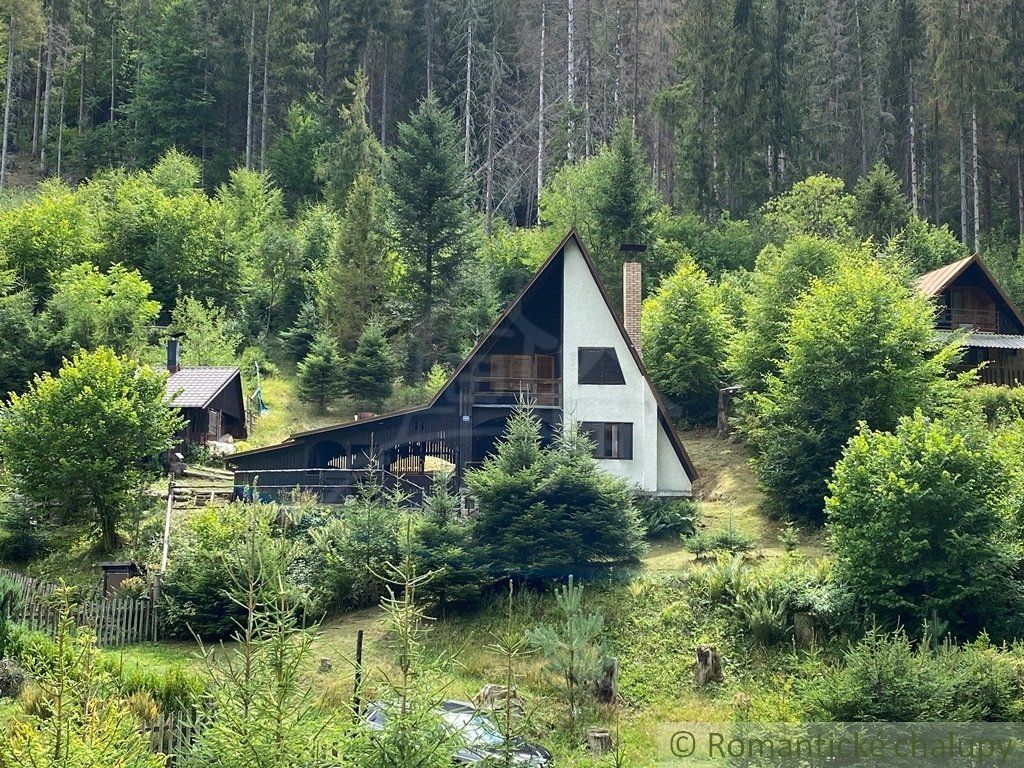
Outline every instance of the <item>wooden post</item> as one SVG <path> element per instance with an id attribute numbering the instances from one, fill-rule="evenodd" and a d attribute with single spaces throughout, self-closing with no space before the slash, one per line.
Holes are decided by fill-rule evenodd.
<path id="1" fill-rule="evenodd" d="M 165 521 L 162 546 L 162 554 L 160 572 L 162 574 L 166 571 L 169 554 L 169 540 L 171 517 L 173 507 L 174 493 L 174 478 L 171 474 L 168 484 L 168 495 L 165 516 Z"/>
<path id="2" fill-rule="evenodd" d="M 357 631 L 356 646 L 355 669 L 353 706 L 357 716 L 361 715 L 361 710 L 360 691 L 362 679 L 362 665 L 363 647 L 364 631 L 361 629 Z"/>

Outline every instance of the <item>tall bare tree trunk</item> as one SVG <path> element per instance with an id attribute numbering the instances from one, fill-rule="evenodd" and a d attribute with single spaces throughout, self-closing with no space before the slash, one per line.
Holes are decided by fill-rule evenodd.
<path id="1" fill-rule="evenodd" d="M 492 37 L 491 56 L 491 73 L 488 97 L 488 109 L 486 147 L 485 183 L 484 196 L 485 218 L 485 231 L 488 237 L 493 233 L 494 206 L 493 202 L 494 188 L 495 135 L 496 115 L 496 100 L 498 69 L 496 39 Z"/>
<path id="2" fill-rule="evenodd" d="M 961 240 L 965 246 L 969 246 L 968 222 L 967 181 L 966 150 L 966 141 L 964 127 L 961 122 L 959 133 L 959 174 L 960 196 L 960 216 Z"/>
<path id="3" fill-rule="evenodd" d="M 261 114 L 260 152 L 259 167 L 261 173 L 265 171 L 266 154 L 268 130 L 269 69 L 270 53 L 270 36 L 272 13 L 272 0 L 267 0 L 267 20 L 265 32 Z"/>
<path id="4" fill-rule="evenodd" d="M 425 0 L 424 12 L 425 14 L 426 56 L 426 86 L 428 95 L 433 94 L 433 60 L 434 26 L 434 17 L 433 0 Z"/>
<path id="5" fill-rule="evenodd" d="M 49 134 L 50 105 L 53 83 L 53 63 L 54 31 L 56 11 L 56 0 L 51 0 L 49 12 L 46 50 L 45 77 L 45 88 L 43 96 L 43 107 L 39 154 L 40 160 L 39 167 L 41 173 L 45 174 L 47 169 L 46 153 Z"/>
<path id="6" fill-rule="evenodd" d="M 568 162 L 575 161 L 575 149 L 574 145 L 575 133 L 575 117 L 574 112 L 575 100 L 575 0 L 567 0 L 566 57 L 566 103 L 568 120 L 567 121 L 567 140 L 566 149 Z"/>
<path id="7" fill-rule="evenodd" d="M 14 14 L 11 14 L 8 33 L 7 60 L 2 137 L 2 143 L 0 143 L 0 192 L 4 188 L 6 177 L 6 169 L 13 85 L 14 71 L 16 22 Z"/>
<path id="8" fill-rule="evenodd" d="M 586 22 L 585 26 L 584 67 L 584 84 L 583 88 L 584 108 L 584 154 L 589 157 L 593 152 L 592 107 L 592 71 L 593 45 L 592 0 L 585 0 L 585 10 Z"/>
<path id="9" fill-rule="evenodd" d="M 386 142 L 387 132 L 386 128 L 388 93 L 388 51 L 389 45 L 388 36 L 384 34 L 383 63 L 381 82 L 380 128 L 379 139 L 382 148 L 386 148 Z"/>
<path id="10" fill-rule="evenodd" d="M 866 117 L 866 104 L 865 83 L 860 16 L 860 0 L 855 0 L 854 9 L 858 89 L 858 115 L 860 150 L 861 176 L 867 172 L 868 165 Z"/>
<path id="11" fill-rule="evenodd" d="M 613 54 L 614 58 L 613 67 L 613 109 L 614 123 L 618 122 L 620 110 L 621 66 L 622 51 L 621 40 L 621 4 L 622 0 L 614 0 L 615 4 L 614 19 L 614 39 Z"/>
<path id="12" fill-rule="evenodd" d="M 82 51 L 82 57 L 79 70 L 79 92 L 78 111 L 76 123 L 76 132 L 80 135 L 83 127 L 85 110 L 85 71 L 87 63 L 88 46 L 83 44 Z"/>
<path id="13" fill-rule="evenodd" d="M 464 164 L 469 168 L 471 151 L 471 124 L 472 82 L 473 23 L 472 16 L 467 23 L 466 63 L 465 74 L 464 113 Z"/>
<path id="14" fill-rule="evenodd" d="M 67 58 L 69 42 L 66 42 L 62 49 L 61 64 L 61 80 L 59 106 L 59 116 L 57 146 L 56 176 L 60 179 L 62 171 L 63 147 L 63 137 L 65 125 L 65 116 L 67 73 Z"/>
<path id="15" fill-rule="evenodd" d="M 1017 183 L 1019 241 L 1024 242 L 1024 163 L 1022 163 L 1022 148 L 1018 142 L 1016 165 Z"/>
<path id="16" fill-rule="evenodd" d="M 33 105 L 33 117 L 32 136 L 31 153 L 34 158 L 38 155 L 39 136 L 39 123 L 42 88 L 43 60 L 43 46 L 40 44 L 37 51 L 36 64 L 36 75 Z"/>
<path id="17" fill-rule="evenodd" d="M 253 137 L 253 125 L 254 117 L 253 112 L 254 90 L 254 68 L 256 21 L 256 5 L 255 0 L 251 0 L 251 12 L 248 54 L 247 112 L 246 125 L 245 168 L 250 171 L 252 167 Z"/>
<path id="18" fill-rule="evenodd" d="M 545 140 L 544 131 L 545 87 L 544 81 L 545 67 L 546 21 L 546 0 L 541 0 L 540 55 L 538 98 L 538 125 L 537 148 L 536 186 L 537 202 L 537 216 L 539 221 L 540 209 L 539 205 L 541 192 L 543 187 L 544 153 Z"/>
<path id="19" fill-rule="evenodd" d="M 909 96 L 909 155 L 910 171 L 909 175 L 910 181 L 912 209 L 915 215 L 919 214 L 918 176 L 917 157 L 917 141 L 915 116 L 913 62 L 910 63 L 908 90 Z"/>
<path id="20" fill-rule="evenodd" d="M 109 120 L 112 130 L 115 119 L 116 79 L 116 21 L 112 20 L 111 25 L 111 40 L 110 63 L 110 89 L 109 112 Z M 113 141 L 111 141 L 111 147 L 113 147 Z"/>
<path id="21" fill-rule="evenodd" d="M 973 219 L 973 245 L 975 253 L 980 253 L 981 249 L 980 234 L 980 224 L 981 220 L 979 194 L 979 153 L 978 130 L 977 107 L 976 102 L 972 100 L 971 110 L 972 156 L 972 165 L 971 172 L 973 197 L 972 201 Z"/>
<path id="22" fill-rule="evenodd" d="M 936 99 L 934 104 L 933 115 L 933 169 L 932 173 L 933 191 L 934 224 L 938 225 L 941 219 L 941 148 L 940 117 L 938 100 Z"/>

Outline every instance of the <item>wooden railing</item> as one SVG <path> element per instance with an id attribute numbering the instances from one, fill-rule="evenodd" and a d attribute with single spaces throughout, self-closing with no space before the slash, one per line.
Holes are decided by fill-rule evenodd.
<path id="1" fill-rule="evenodd" d="M 980 332 L 996 333 L 1000 331 L 998 312 L 994 309 L 969 309 L 944 307 L 940 310 L 937 320 L 937 328 L 952 330 L 962 328 L 971 328 Z"/>
<path id="2" fill-rule="evenodd" d="M 557 407 L 561 405 L 561 380 L 556 378 L 473 377 L 472 382 L 473 402 L 477 405 L 515 405 L 523 400 L 542 407 Z"/>

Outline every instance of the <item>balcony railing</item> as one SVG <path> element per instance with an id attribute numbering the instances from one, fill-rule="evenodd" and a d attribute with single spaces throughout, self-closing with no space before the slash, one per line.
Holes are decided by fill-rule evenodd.
<path id="1" fill-rule="evenodd" d="M 968 328 L 980 332 L 999 333 L 999 316 L 995 309 L 988 310 L 984 309 L 968 309 L 944 307 L 940 311 L 937 321 L 937 327 L 944 329 L 951 329 Z"/>
<path id="2" fill-rule="evenodd" d="M 540 407 L 559 407 L 561 403 L 561 380 L 556 378 L 474 377 L 472 383 L 473 401 L 475 405 L 515 405 L 521 401 L 526 401 Z"/>

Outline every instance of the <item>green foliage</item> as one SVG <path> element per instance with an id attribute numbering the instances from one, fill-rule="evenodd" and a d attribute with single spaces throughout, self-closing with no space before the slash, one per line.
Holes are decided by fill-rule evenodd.
<path id="1" fill-rule="evenodd" d="M 782 247 L 768 246 L 760 253 L 743 308 L 742 330 L 737 334 L 730 352 L 729 366 L 737 382 L 749 390 L 761 390 L 769 374 L 776 373 L 785 352 L 784 348 L 791 312 L 798 299 L 807 289 L 813 279 L 829 275 L 847 250 L 836 244 L 813 237 L 799 236 L 787 241 Z"/>
<path id="2" fill-rule="evenodd" d="M 658 237 L 655 243 L 655 250 L 664 248 L 666 244 L 673 244 L 686 253 L 691 254 L 699 267 L 713 278 L 717 279 L 729 272 L 742 269 L 752 269 L 763 243 L 754 226 L 748 221 L 730 217 L 727 213 L 712 224 L 696 214 L 683 214 L 656 217 Z"/>
<path id="3" fill-rule="evenodd" d="M 963 395 L 971 409 L 981 411 L 989 425 L 994 426 L 1016 419 L 1024 418 L 1024 390 L 1014 387 L 980 384 L 963 389 Z"/>
<path id="4" fill-rule="evenodd" d="M 360 336 L 355 350 L 345 362 L 341 374 L 341 381 L 346 392 L 357 402 L 367 402 L 378 409 L 391 394 L 398 367 L 380 323 L 371 321 L 365 328 Z"/>
<path id="5" fill-rule="evenodd" d="M 594 260 L 599 274 L 614 302 L 621 303 L 621 272 L 622 256 L 618 248 L 625 243 L 653 246 L 653 219 L 658 206 L 658 198 L 650 180 L 652 175 L 631 119 L 621 118 L 609 145 L 609 156 L 606 172 L 599 176 L 593 208 L 596 219 L 595 239 L 592 244 Z"/>
<path id="6" fill-rule="evenodd" d="M 57 337 L 50 341 L 62 352 L 72 353 L 79 349 L 92 350 L 105 345 L 121 355 L 136 355 L 147 342 L 147 333 L 160 311 L 160 305 L 151 299 L 151 286 L 135 271 L 130 271 L 119 265 L 112 266 L 105 274 L 90 262 L 83 262 L 70 268 L 58 278 L 53 296 L 47 307 L 47 316 Z"/>
<path id="7" fill-rule="evenodd" d="M 707 423 L 713 421 L 718 391 L 725 375 L 725 363 L 729 331 L 729 322 L 706 275 L 689 258 L 680 262 L 674 273 L 663 280 L 656 294 L 646 300 L 643 307 L 642 344 L 644 364 L 658 390 L 668 397 L 680 415 L 690 423 Z"/>
<path id="8" fill-rule="evenodd" d="M 69 592 L 64 587 L 55 594 L 60 617 L 56 626 L 53 656 L 30 661 L 28 670 L 33 680 L 33 696 L 23 700 L 23 714 L 11 721 L 7 737 L 0 742 L 0 764 L 14 766 L 48 765 L 57 768 L 86 768 L 97 765 L 114 765 L 126 768 L 159 768 L 165 764 L 165 757 L 151 752 L 148 737 L 142 733 L 140 719 L 132 712 L 128 702 L 113 690 L 111 674 L 103 669 L 91 629 L 75 627 Z"/>
<path id="9" fill-rule="evenodd" d="M 324 326 L 321 308 L 318 301 L 311 299 L 304 302 L 301 306 L 294 322 L 290 328 L 279 335 L 290 359 L 296 362 L 302 361 L 308 354 L 317 334 Z"/>
<path id="10" fill-rule="evenodd" d="M 701 557 L 723 551 L 734 555 L 754 549 L 758 542 L 758 537 L 738 529 L 733 520 L 729 519 L 723 527 L 717 529 L 701 531 L 690 537 L 684 537 L 684 547 L 697 556 Z"/>
<path id="11" fill-rule="evenodd" d="M 34 300 L 31 291 L 17 287 L 12 273 L 0 271 L 0 392 L 20 391 L 23 387 L 42 366 L 47 341 L 44 322 L 33 312 Z"/>
<path id="12" fill-rule="evenodd" d="M 9 655 L 11 643 L 14 617 L 18 612 L 22 604 L 22 589 L 11 578 L 4 574 L 0 574 L 0 659 Z"/>
<path id="13" fill-rule="evenodd" d="M 955 344 L 939 350 L 934 339 L 933 310 L 929 302 L 882 265 L 855 253 L 845 256 L 831 278 L 816 280 L 792 313 L 779 374 L 768 378 L 766 392 L 749 395 L 745 402 L 750 412 L 741 427 L 754 451 L 753 465 L 758 479 L 776 510 L 816 523 L 821 522 L 827 479 L 845 444 L 863 421 L 880 430 L 893 429 L 899 418 L 919 407 L 928 407 L 945 385 L 946 369 L 960 354 Z"/>
<path id="14" fill-rule="evenodd" d="M 334 516 L 309 531 L 310 586 L 316 603 L 326 608 L 358 608 L 377 604 L 386 593 L 385 577 L 388 564 L 396 562 L 400 554 L 399 529 L 401 521 L 400 497 L 384 493 L 372 483 L 366 483 L 356 496 L 347 499 L 340 516 Z"/>
<path id="15" fill-rule="evenodd" d="M 354 349 L 365 326 L 375 314 L 387 309 L 394 269 L 384 205 L 384 193 L 378 183 L 378 175 L 363 171 L 355 177 L 349 188 L 338 236 L 325 266 L 324 277 L 319 286 L 319 297 L 325 318 L 345 352 Z"/>
<path id="16" fill-rule="evenodd" d="M 112 551 L 118 542 L 118 526 L 126 509 L 157 467 L 156 455 L 170 447 L 181 420 L 165 403 L 165 375 L 120 357 L 102 347 L 93 353 L 82 352 L 66 363 L 56 376 L 46 374 L 36 377 L 24 395 L 12 395 L 0 417 L 0 452 L 17 492 L 63 521 L 85 521 L 99 530 L 104 551 Z"/>
<path id="17" fill-rule="evenodd" d="M 225 507 L 207 507 L 194 511 L 175 524 L 172 530 L 170 562 L 162 583 L 161 632 L 164 636 L 183 638 L 198 636 L 207 642 L 228 637 L 244 622 L 247 610 L 232 598 L 233 573 L 256 551 L 262 553 L 268 563 L 273 565 L 274 529 L 277 508 L 238 504 Z M 276 578 L 282 574 L 268 569 L 264 576 L 271 589 L 277 589 Z"/>
<path id="18" fill-rule="evenodd" d="M 814 175 L 796 183 L 788 192 L 772 199 L 762 206 L 763 225 L 770 238 L 777 243 L 783 243 L 797 235 L 807 235 L 824 239 L 850 243 L 853 239 L 853 221 L 855 213 L 855 198 L 845 192 L 845 183 L 840 179 L 824 175 Z"/>
<path id="19" fill-rule="evenodd" d="M 229 651 L 218 645 L 203 648 L 207 712 L 184 764 L 198 768 L 214 765 L 230 768 L 256 765 L 324 768 L 338 764 L 331 752 L 344 752 L 343 719 L 321 707 L 315 689 L 305 670 L 312 662 L 316 625 L 301 628 L 281 575 L 288 571 L 295 554 L 293 545 L 281 535 L 268 542 L 263 524 L 247 526 L 236 557 L 229 556 L 228 574 L 232 600 L 243 612 Z M 249 513 L 248 520 L 259 523 L 263 515 Z"/>
<path id="20" fill-rule="evenodd" d="M 380 176 L 384 166 L 384 153 L 368 123 L 367 104 L 369 81 L 362 72 L 357 71 L 352 82 L 346 84 L 352 93 L 352 101 L 340 111 L 341 129 L 336 137 L 320 145 L 316 152 L 316 175 L 322 186 L 324 197 L 338 212 L 345 209 L 353 182 L 361 173 L 367 173 L 374 177 Z"/>
<path id="21" fill-rule="evenodd" d="M 23 204 L 0 210 L 0 262 L 6 264 L 23 286 L 31 290 L 37 302 L 49 296 L 54 278 L 76 263 L 95 260 L 103 247 L 93 213 L 70 188 L 60 182 L 50 181 L 41 186 L 37 196 Z"/>
<path id="22" fill-rule="evenodd" d="M 913 273 L 918 274 L 933 270 L 968 256 L 967 249 L 946 225 L 936 226 L 914 215 L 909 221 L 903 230 L 895 234 L 886 244 L 884 254 L 886 258 L 897 260 Z"/>
<path id="23" fill-rule="evenodd" d="M 999 631 L 1012 623 L 1022 596 L 1012 577 L 1017 561 L 1016 550 L 1007 543 L 1004 517 L 1006 484 L 1003 466 L 984 441 L 960 434 L 943 421 L 928 419 L 919 412 L 900 421 L 892 433 L 862 429 L 849 443 L 835 470 L 826 504 L 829 527 L 841 577 L 861 599 L 868 613 L 883 621 L 899 621 L 914 630 L 934 615 L 959 633 L 972 635 L 984 629 Z"/>
<path id="24" fill-rule="evenodd" d="M 421 599 L 438 607 L 444 616 L 450 609 L 459 610 L 473 605 L 479 601 L 482 590 L 488 579 L 486 569 L 482 567 L 473 545 L 471 525 L 459 516 L 459 498 L 450 492 L 451 477 L 436 473 L 431 491 L 425 500 L 422 515 L 416 522 L 413 529 L 412 557 L 418 573 L 433 573 L 432 578 L 419 589 Z"/>
<path id="25" fill-rule="evenodd" d="M 984 638 L 963 646 L 947 643 L 934 650 L 926 644 L 913 644 L 903 629 L 888 634 L 876 629 L 869 632 L 845 653 L 842 665 L 809 683 L 804 693 L 809 719 L 842 722 L 960 722 L 1017 720 L 1021 706 L 1018 687 L 1019 661 L 994 647 Z"/>
<path id="26" fill-rule="evenodd" d="M 307 356 L 298 365 L 298 395 L 301 400 L 315 405 L 319 414 L 326 414 L 327 407 L 340 396 L 340 390 L 343 384 L 341 359 L 334 338 L 325 331 L 319 331 L 314 337 Z"/>
<path id="27" fill-rule="evenodd" d="M 858 181 L 854 188 L 853 220 L 857 234 L 862 238 L 871 238 L 877 245 L 884 245 L 891 238 L 904 230 L 910 224 L 912 217 L 910 202 L 903 193 L 902 183 L 893 171 L 883 162 L 879 161 L 864 175 Z"/>
<path id="28" fill-rule="evenodd" d="M 584 585 L 575 583 L 570 573 L 567 583 L 557 588 L 555 594 L 560 622 L 556 625 L 542 625 L 526 632 L 531 642 L 544 656 L 548 669 L 558 677 L 565 691 L 570 733 L 574 731 L 581 692 L 587 685 L 596 681 L 602 670 L 605 654 L 600 642 L 604 629 L 604 615 L 599 611 L 585 612 L 583 606 Z"/>
<path id="29" fill-rule="evenodd" d="M 693 499 L 647 496 L 638 496 L 635 502 L 648 539 L 653 539 L 686 537 L 694 534 L 700 514 L 700 503 Z"/>
<path id="30" fill-rule="evenodd" d="M 317 152 L 327 141 L 329 133 L 321 113 L 323 109 L 313 96 L 306 100 L 293 102 L 289 107 L 284 119 L 284 125 L 267 152 L 267 163 L 270 173 L 282 189 L 286 203 L 292 212 L 302 203 L 316 199 L 320 196 L 320 187 L 317 181 Z"/>
<path id="31" fill-rule="evenodd" d="M 224 308 L 186 296 L 180 299 L 174 308 L 171 319 L 171 330 L 181 335 L 181 359 L 183 364 L 190 366 L 237 365 L 237 352 L 243 341 Z"/>
<path id="32" fill-rule="evenodd" d="M 436 321 L 443 310 L 471 301 L 472 293 L 463 292 L 466 267 L 474 252 L 474 190 L 471 177 L 464 163 L 458 133 L 452 117 L 432 93 L 424 99 L 406 123 L 399 125 L 397 146 L 392 150 L 390 214 L 396 245 L 404 267 L 403 289 L 411 310 L 413 325 L 409 332 L 420 338 L 408 367 L 411 377 L 418 380 L 436 360 L 460 355 L 459 329 Z"/>
<path id="33" fill-rule="evenodd" d="M 592 456 L 592 443 L 574 425 L 568 424 L 550 448 L 541 448 L 540 420 L 526 408 L 518 408 L 509 419 L 504 435 L 493 454 L 480 468 L 467 473 L 466 485 L 480 508 L 474 524 L 474 543 L 495 573 L 531 576 L 566 575 L 584 568 L 635 562 L 644 551 L 642 526 L 628 484 L 600 470 Z"/>

